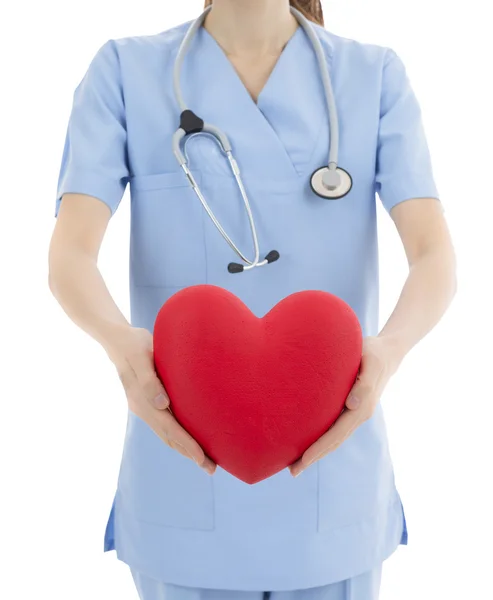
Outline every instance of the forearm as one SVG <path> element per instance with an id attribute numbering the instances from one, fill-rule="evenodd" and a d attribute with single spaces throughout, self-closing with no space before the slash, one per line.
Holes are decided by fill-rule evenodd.
<path id="1" fill-rule="evenodd" d="M 420 341 L 440 320 L 451 302 L 456 290 L 455 259 L 453 249 L 447 244 L 443 244 L 424 253 L 410 268 L 408 276 L 395 308 L 378 337 L 387 339 L 392 345 L 395 350 L 397 361 L 400 362 L 416 343 Z"/>
<path id="2" fill-rule="evenodd" d="M 81 250 L 64 248 L 62 252 L 51 253 L 49 263 L 49 283 L 50 289 L 57 300 L 71 320 L 103 346 L 108 349 L 116 333 L 130 326 L 128 322 L 115 303 L 107 287 L 99 270 L 95 259 Z"/>

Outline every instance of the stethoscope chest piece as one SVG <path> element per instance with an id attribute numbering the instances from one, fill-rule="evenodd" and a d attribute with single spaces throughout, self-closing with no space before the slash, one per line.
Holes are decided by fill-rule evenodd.
<path id="1" fill-rule="evenodd" d="M 316 170 L 312 175 L 310 179 L 311 190 L 321 198 L 330 199 L 339 199 L 348 194 L 352 187 L 352 179 L 349 173 L 340 167 L 334 169 L 330 169 L 327 165 Z"/>

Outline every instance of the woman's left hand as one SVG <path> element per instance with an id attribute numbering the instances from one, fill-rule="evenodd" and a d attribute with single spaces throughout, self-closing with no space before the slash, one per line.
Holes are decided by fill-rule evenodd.
<path id="1" fill-rule="evenodd" d="M 354 385 L 346 401 L 345 408 L 334 424 L 326 433 L 307 449 L 301 458 L 289 467 L 291 474 L 296 477 L 309 466 L 340 446 L 352 433 L 358 427 L 372 416 L 387 383 L 398 367 L 402 358 L 394 345 L 388 338 L 375 336 L 364 338 L 361 365 Z"/>

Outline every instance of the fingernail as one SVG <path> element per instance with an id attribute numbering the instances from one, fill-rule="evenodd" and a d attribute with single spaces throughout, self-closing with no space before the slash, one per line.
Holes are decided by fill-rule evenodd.
<path id="1" fill-rule="evenodd" d="M 200 461 L 200 460 L 193 456 L 191 457 L 197 465 L 198 466 L 204 470 L 207 470 L 207 466 L 205 465 L 203 460 Z"/>
<path id="2" fill-rule="evenodd" d="M 295 477 L 295 478 L 302 474 L 305 469 L 300 470 L 298 473 L 297 473 L 292 476 Z"/>
<path id="3" fill-rule="evenodd" d="M 353 395 L 350 395 L 346 403 L 346 406 L 350 409 L 356 409 L 358 408 L 360 404 L 360 399 Z"/>
<path id="4" fill-rule="evenodd" d="M 167 408 L 169 404 L 169 400 L 168 399 L 164 394 L 160 393 L 156 397 L 153 401 L 154 406 L 159 409 L 163 409 Z"/>

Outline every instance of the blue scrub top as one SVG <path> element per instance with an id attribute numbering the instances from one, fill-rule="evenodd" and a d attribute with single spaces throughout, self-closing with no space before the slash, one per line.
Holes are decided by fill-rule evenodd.
<path id="1" fill-rule="evenodd" d="M 201 27 L 183 64 L 182 83 L 185 102 L 205 120 L 228 134 L 251 200 L 262 253 L 276 248 L 282 257 L 276 263 L 241 274 L 229 274 L 227 264 L 238 260 L 206 214 L 173 156 L 171 138 L 179 124 L 179 110 L 173 94 L 172 71 L 177 51 L 189 22 L 155 35 L 110 39 L 100 47 L 75 91 L 57 190 L 57 212 L 62 194 L 72 191 L 95 196 L 115 212 L 129 183 L 131 200 L 130 283 L 132 324 L 152 330 L 159 307 L 179 289 L 196 284 L 215 284 L 235 293 L 259 317 L 289 294 L 311 288 L 336 293 L 356 311 L 365 336 L 378 334 L 378 264 L 376 218 L 376 192 L 388 212 L 397 203 L 416 197 L 438 197 L 418 104 L 401 59 L 392 49 L 343 38 L 314 25 L 324 50 L 332 80 L 340 124 L 340 166 L 352 173 L 354 184 L 348 195 L 337 201 L 322 200 L 310 190 L 309 175 L 328 160 L 328 121 L 322 84 L 315 56 L 305 32 L 299 27 L 286 46 L 256 105 L 215 39 Z M 343 445 L 294 479 L 287 470 L 250 487 L 219 468 L 213 477 L 165 445 L 143 421 L 130 411 L 118 483 L 104 538 L 104 551 L 116 549 L 118 559 L 155 578 L 179 585 L 232 590 L 285 590 L 321 586 L 371 569 L 408 541 L 401 500 L 396 488 L 381 406 L 372 418 L 359 427 Z M 252 257 L 250 230 L 242 202 L 227 162 L 212 139 L 196 135 L 187 145 L 192 170 L 212 208 L 240 247 Z"/>

